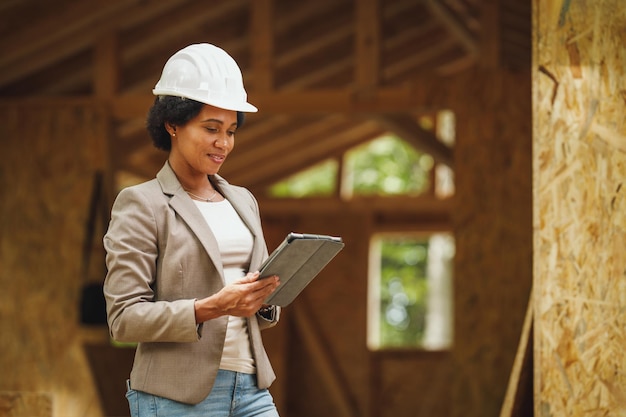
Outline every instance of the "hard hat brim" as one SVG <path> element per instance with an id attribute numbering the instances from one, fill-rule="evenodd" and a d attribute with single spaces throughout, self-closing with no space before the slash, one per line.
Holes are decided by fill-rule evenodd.
<path id="1" fill-rule="evenodd" d="M 247 102 L 211 99 L 201 98 L 194 94 L 187 94 L 178 90 L 174 91 L 170 89 L 155 89 L 152 91 L 155 96 L 175 96 L 190 99 L 202 103 L 227 110 L 246 112 L 258 112 L 258 108 Z"/>

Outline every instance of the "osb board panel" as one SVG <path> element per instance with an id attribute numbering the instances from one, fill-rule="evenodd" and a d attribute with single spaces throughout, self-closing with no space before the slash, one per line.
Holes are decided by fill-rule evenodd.
<path id="1" fill-rule="evenodd" d="M 623 0 L 545 2 L 534 0 L 534 37 L 533 99 L 534 105 L 534 208 L 535 370 L 535 413 L 539 416 L 626 416 L 626 307 L 626 203 L 623 182 L 626 177 L 626 132 L 625 128 L 626 56 L 626 11 Z"/>
<path id="2" fill-rule="evenodd" d="M 0 417 L 53 417 L 52 410 L 52 401 L 51 396 L 47 393 L 23 392 L 0 391 Z"/>
<path id="3" fill-rule="evenodd" d="M 455 152 L 455 206 L 452 214 L 456 241 L 454 279 L 455 307 L 455 325 L 451 390 L 451 415 L 455 417 L 479 417 L 499 415 L 520 338 L 532 283 L 532 209 L 531 148 L 532 142 L 530 73 L 517 73 L 495 72 L 480 72 L 466 79 L 456 87 L 458 98 L 455 109 L 457 128 Z"/>
<path id="4" fill-rule="evenodd" d="M 83 416 L 87 412 L 98 417 L 98 399 L 78 333 L 78 304 L 81 281 L 81 250 L 94 170 L 104 165 L 105 152 L 104 139 L 106 133 L 103 112 L 84 103 L 70 104 L 32 101 L 18 104 L 0 104 L 0 135 L 3 139 L 2 162 L 0 166 L 0 333 L 0 390 L 49 392 L 52 399 L 54 415 L 66 417 Z"/>

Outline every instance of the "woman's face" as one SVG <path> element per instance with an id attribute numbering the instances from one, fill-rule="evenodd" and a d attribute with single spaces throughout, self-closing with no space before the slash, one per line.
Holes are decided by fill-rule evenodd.
<path id="1" fill-rule="evenodd" d="M 165 125 L 172 138 L 172 146 L 169 159 L 175 170 L 178 174 L 201 175 L 212 175 L 217 173 L 228 155 L 234 147 L 234 136 L 237 126 L 237 119 L 235 111 L 221 109 L 208 105 L 204 105 L 198 115 L 182 126 Z"/>

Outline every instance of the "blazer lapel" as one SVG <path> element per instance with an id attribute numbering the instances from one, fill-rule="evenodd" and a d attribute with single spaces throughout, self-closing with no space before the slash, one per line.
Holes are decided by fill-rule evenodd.
<path id="1" fill-rule="evenodd" d="M 184 190 L 167 161 L 156 176 L 161 185 L 163 192 L 171 197 L 169 204 L 189 226 L 192 231 L 197 237 L 224 280 L 223 266 L 217 241 L 202 215 L 191 199 Z M 251 271 L 257 270 L 268 253 L 265 245 L 256 212 L 250 206 L 250 197 L 233 187 L 224 179 L 218 175 L 214 175 L 210 178 L 214 185 L 232 205 L 253 236 L 253 248 L 250 266 Z"/>
<path id="2" fill-rule="evenodd" d="M 169 204 L 189 227 L 199 240 L 210 258 L 219 272 L 224 283 L 224 277 L 223 266 L 217 241 L 213 233 L 201 213 L 183 189 L 175 174 L 167 162 L 157 175 L 159 181 L 164 193 L 170 196 Z"/>

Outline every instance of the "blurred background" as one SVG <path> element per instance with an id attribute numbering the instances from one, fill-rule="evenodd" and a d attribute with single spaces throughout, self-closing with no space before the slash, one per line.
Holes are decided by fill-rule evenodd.
<path id="1" fill-rule="evenodd" d="M 145 115 L 154 98 L 151 92 L 169 55 L 191 43 L 208 42 L 224 48 L 241 65 L 250 102 L 259 108 L 238 131 L 235 150 L 220 172 L 229 182 L 249 188 L 259 200 L 268 248 L 275 248 L 289 231 L 343 236 L 346 247 L 285 312 L 278 326 L 264 332 L 264 340 L 278 377 L 271 389 L 282 417 L 488 416 L 507 415 L 584 415 L 584 410 L 623 411 L 624 378 L 619 342 L 624 336 L 623 257 L 618 250 L 623 228 L 621 183 L 625 169 L 623 51 L 625 13 L 619 0 L 600 0 L 596 8 L 586 2 L 497 0 L 219 0 L 91 0 L 7 0 L 0 3 L 0 130 L 4 147 L 0 173 L 0 416 L 128 416 L 125 387 L 135 347 L 110 341 L 103 315 L 102 284 L 105 272 L 102 242 L 112 202 L 121 188 L 153 178 L 167 156 L 153 147 L 145 129 Z"/>

